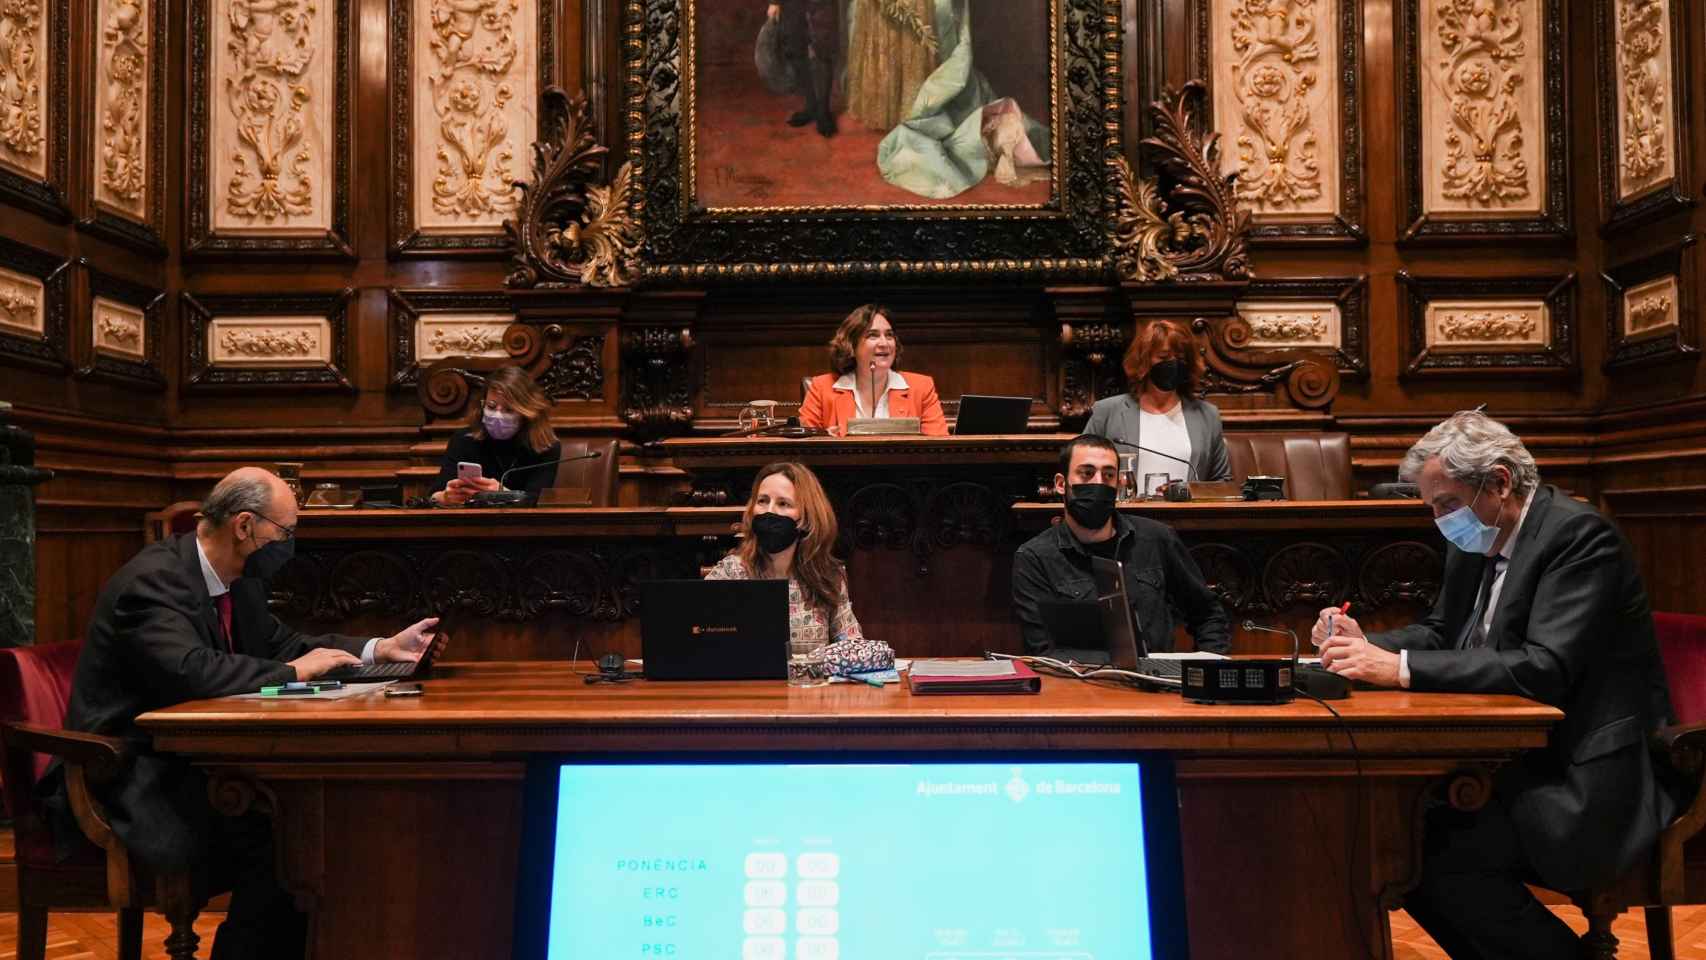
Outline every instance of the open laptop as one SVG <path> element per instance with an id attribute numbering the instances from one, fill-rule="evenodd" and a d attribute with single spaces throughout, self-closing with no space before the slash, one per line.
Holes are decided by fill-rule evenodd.
<path id="1" fill-rule="evenodd" d="M 1085 638 L 1099 634 L 1105 645 L 1108 666 L 1141 674 L 1176 686 L 1181 676 L 1180 659 L 1220 657 L 1216 654 L 1196 653 L 1169 655 L 1153 655 L 1148 651 L 1124 586 L 1123 565 L 1120 561 L 1098 557 L 1091 557 L 1096 594 L 1095 602 L 1074 601 L 1045 603 L 1042 609 L 1045 625 L 1057 647 L 1083 647 Z"/>
<path id="2" fill-rule="evenodd" d="M 1026 433 L 1032 401 L 1029 397 L 983 395 L 967 395 L 961 397 L 955 429 L 956 435 L 1005 435 Z"/>
<path id="3" fill-rule="evenodd" d="M 340 681 L 344 683 L 367 683 L 397 680 L 426 680 L 432 670 L 433 662 L 448 640 L 449 635 L 442 618 L 435 630 L 434 640 L 423 653 L 419 660 L 414 662 L 395 661 L 378 663 L 370 665 L 356 665 L 334 668 L 316 679 Z"/>
<path id="4" fill-rule="evenodd" d="M 713 680 L 786 679 L 789 635 L 788 584 L 786 580 L 694 580 L 647 580 L 641 583 L 641 617 L 643 674 L 647 680 Z"/>

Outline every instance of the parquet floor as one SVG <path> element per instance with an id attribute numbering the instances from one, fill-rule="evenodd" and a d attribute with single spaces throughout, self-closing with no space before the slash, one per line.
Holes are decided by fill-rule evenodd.
<path id="1" fill-rule="evenodd" d="M 60 914 L 52 917 L 46 957 L 50 960 L 116 960 L 116 921 L 112 915 L 80 914 Z M 1706 960 L 1706 906 L 1675 910 L 1673 917 L 1678 960 Z M 1392 914 L 1394 960 L 1443 960 L 1445 954 L 1402 912 Z M 1648 960 L 1642 914 L 1637 911 L 1620 918 L 1614 930 L 1621 941 L 1620 960 Z M 144 953 L 145 960 L 165 960 L 163 941 L 167 931 L 164 921 L 157 915 L 149 915 L 145 926 Z M 0 914 L 0 960 L 16 958 L 17 919 L 14 913 Z M 205 915 L 198 921 L 197 932 L 203 937 L 199 956 L 206 957 L 220 915 Z M 1580 913 L 1571 907 L 1554 907 L 1578 931 L 1586 929 Z"/>

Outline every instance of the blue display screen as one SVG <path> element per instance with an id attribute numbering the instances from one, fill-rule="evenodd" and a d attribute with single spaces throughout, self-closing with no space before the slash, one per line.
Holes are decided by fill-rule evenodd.
<path id="1" fill-rule="evenodd" d="M 555 830 L 547 957 L 705 960 L 904 960 L 1148 960 L 1153 952 L 1139 761 L 1031 763 L 639 763 L 564 765 L 558 770 Z"/>

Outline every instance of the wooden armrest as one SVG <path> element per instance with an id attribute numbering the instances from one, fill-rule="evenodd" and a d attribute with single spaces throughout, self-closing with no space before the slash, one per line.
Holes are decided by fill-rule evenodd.
<path id="1" fill-rule="evenodd" d="M 1654 735 L 1654 747 L 1669 760 L 1671 766 L 1678 771 L 1693 774 L 1700 773 L 1706 766 L 1706 723 L 1685 725 L 1676 725 L 1663 728 Z"/>
<path id="2" fill-rule="evenodd" d="M 123 740 L 98 735 L 12 723 L 0 724 L 0 734 L 7 746 L 60 757 L 67 763 L 82 767 L 89 779 L 95 782 L 105 782 L 116 776 L 130 759 L 132 748 Z"/>
<path id="3" fill-rule="evenodd" d="M 1651 744 L 1659 762 L 1664 762 L 1695 784 L 1694 795 L 1687 809 L 1681 811 L 1661 833 L 1656 848 L 1656 893 L 1660 904 L 1681 903 L 1685 892 L 1685 861 L 1683 850 L 1685 843 L 1706 827 L 1706 724 L 1673 725 L 1662 729 L 1653 736 Z"/>

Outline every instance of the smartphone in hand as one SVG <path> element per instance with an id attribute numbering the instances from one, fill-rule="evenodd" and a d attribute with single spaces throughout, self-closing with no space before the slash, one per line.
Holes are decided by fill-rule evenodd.
<path id="1" fill-rule="evenodd" d="M 482 478 L 483 469 L 480 463 L 463 461 L 458 463 L 458 479 L 468 483 Z"/>

